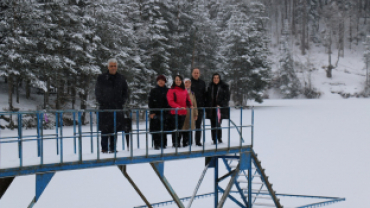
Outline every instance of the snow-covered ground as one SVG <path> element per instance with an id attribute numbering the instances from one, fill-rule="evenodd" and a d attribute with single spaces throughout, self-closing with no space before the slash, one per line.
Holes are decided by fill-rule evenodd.
<path id="1" fill-rule="evenodd" d="M 314 100 L 267 100 L 262 104 L 255 104 L 255 149 L 276 192 L 283 193 L 345 197 L 346 201 L 330 206 L 337 208 L 365 208 L 370 207 L 370 203 L 367 199 L 370 193 L 370 159 L 370 99 L 340 99 L 337 94 L 326 99 Z M 109 207 L 113 208 L 132 207 L 144 204 L 134 190 L 116 167 L 110 167 L 87 170 L 57 172 L 34 208 L 64 208 L 85 207 L 92 208 Z M 165 163 L 165 175 L 180 197 L 190 196 L 204 167 L 204 159 L 192 159 Z M 148 164 L 128 165 L 129 173 L 151 203 L 170 200 L 170 197 L 151 168 Z M 0 202 L 0 207 L 13 208 L 27 207 L 35 192 L 35 176 L 23 176 L 15 179 L 12 185 Z M 208 171 L 199 193 L 207 193 L 213 191 L 213 171 Z M 212 197 L 195 201 L 193 208 L 212 207 L 213 203 Z M 282 203 L 289 207 L 290 198 L 282 198 Z M 225 207 L 238 207 L 228 199 Z M 307 204 L 307 200 L 301 200 L 301 205 Z M 249 113 L 246 109 L 244 114 L 248 119 Z M 220 175 L 227 171 L 221 168 Z M 173 205 L 167 207 L 177 207 Z"/>

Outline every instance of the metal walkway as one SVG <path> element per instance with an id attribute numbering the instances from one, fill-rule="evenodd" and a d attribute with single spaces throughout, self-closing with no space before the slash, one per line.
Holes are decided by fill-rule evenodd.
<path id="1" fill-rule="evenodd" d="M 283 207 L 278 197 L 282 196 L 299 197 L 315 197 L 313 196 L 283 195 L 275 193 L 261 164 L 253 150 L 254 132 L 254 109 L 246 111 L 241 108 L 230 109 L 230 117 L 235 120 L 224 120 L 220 128 L 212 128 L 204 122 L 202 128 L 194 131 L 201 131 L 204 145 L 200 147 L 190 145 L 182 148 L 170 148 L 171 144 L 170 135 L 168 141 L 169 148 L 157 150 L 154 149 L 149 130 L 149 111 L 154 109 L 128 109 L 120 111 L 100 111 L 96 110 L 76 111 L 68 111 L 6 112 L 0 113 L 0 118 L 7 118 L 7 120 L 15 120 L 15 130 L 0 130 L 0 200 L 16 176 L 25 175 L 36 175 L 36 191 L 35 196 L 28 208 L 34 207 L 56 172 L 111 166 L 117 166 L 145 203 L 144 207 L 154 207 L 163 206 L 175 203 L 179 207 L 184 207 L 184 201 L 190 201 L 186 207 L 190 208 L 194 200 L 209 196 L 214 196 L 214 208 L 222 208 L 228 198 L 242 208 L 263 207 Z M 191 197 L 180 198 L 173 189 L 164 174 L 164 163 L 167 161 L 201 157 L 206 159 L 206 166 Z M 173 199 L 169 201 L 156 203 L 150 203 L 127 173 L 127 164 L 150 163 L 153 169 Z M 100 149 L 101 133 L 99 129 L 99 116 L 103 113 L 111 113 L 114 121 L 114 132 L 109 135 L 114 136 L 116 151 L 111 154 L 101 154 Z M 214 192 L 205 194 L 197 195 L 198 190 L 201 185 L 206 172 L 211 168 L 215 169 Z M 121 113 L 125 114 L 127 119 L 131 120 L 131 129 L 127 132 L 117 132 L 118 121 L 116 116 Z M 328 201 L 302 206 L 301 208 L 317 207 L 345 200 L 344 198 L 326 197 L 320 197 Z M 211 144 L 210 140 L 211 130 L 221 129 L 223 133 L 223 143 Z M 219 178 L 219 166 L 223 163 L 229 173 Z M 160 131 L 168 134 L 174 132 L 178 134 L 182 132 L 191 134 L 193 131 L 176 129 L 172 131 Z M 223 188 L 219 186 L 220 182 L 229 178 L 228 186 Z M 244 118 L 243 113 L 250 115 L 248 125 Z M 163 119 L 164 109 L 155 109 L 160 111 Z M 205 112 L 207 108 L 198 108 Z"/>

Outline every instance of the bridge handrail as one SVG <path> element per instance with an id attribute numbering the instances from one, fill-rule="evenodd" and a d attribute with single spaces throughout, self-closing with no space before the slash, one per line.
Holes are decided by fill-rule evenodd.
<path id="1" fill-rule="evenodd" d="M 239 148 L 242 148 L 244 141 L 242 133 L 243 128 L 253 128 L 253 123 L 250 125 L 242 125 L 243 118 L 242 115 L 243 108 L 240 106 L 240 126 L 230 119 L 228 119 L 229 124 L 225 127 L 207 127 L 203 121 L 203 126 L 199 129 L 188 129 L 184 130 L 176 128 L 172 130 L 154 131 L 150 132 L 148 126 L 149 120 L 148 116 L 150 111 L 161 111 L 161 129 L 163 129 L 163 116 L 165 111 L 175 110 L 177 112 L 182 109 L 177 108 L 165 109 L 153 109 L 145 108 L 123 109 L 101 110 L 97 109 L 81 110 L 49 111 L 7 112 L 0 112 L 1 115 L 16 115 L 17 121 L 15 131 L 19 135 L 15 136 L 13 135 L 0 137 L 0 144 L 14 143 L 18 143 L 18 147 L 19 167 L 23 167 L 23 142 L 37 142 L 37 153 L 40 158 L 40 165 L 44 165 L 44 151 L 43 142 L 49 140 L 56 140 L 56 154 L 61 156 L 58 164 L 64 164 L 63 147 L 63 139 L 73 139 L 74 153 L 79 155 L 79 161 L 82 161 L 82 139 L 91 137 L 91 153 L 94 153 L 94 143 L 96 143 L 96 159 L 100 161 L 100 149 L 99 138 L 102 134 L 99 130 L 99 113 L 113 112 L 114 116 L 114 132 L 105 135 L 114 135 L 116 145 L 120 135 L 122 138 L 122 150 L 126 150 L 124 137 L 128 135 L 130 144 L 127 148 L 130 152 L 130 158 L 134 157 L 133 153 L 134 149 L 133 144 L 135 135 L 137 138 L 137 149 L 140 149 L 140 135 L 145 135 L 145 158 L 154 155 L 149 153 L 149 134 L 158 133 L 163 133 L 167 134 L 171 133 L 194 132 L 199 131 L 203 133 L 203 147 L 201 152 L 205 153 L 205 132 L 212 130 L 228 130 L 227 148 L 219 148 L 219 144 L 215 142 L 215 152 L 222 150 L 231 150 L 230 139 L 230 129 L 236 129 L 239 136 Z M 132 120 L 131 125 L 131 131 L 127 132 L 121 131 L 117 131 L 117 112 L 129 112 L 129 118 Z M 32 115 L 37 124 L 35 130 L 38 132 L 24 136 L 23 115 Z M 53 123 L 55 133 L 43 134 L 44 128 L 44 115 L 50 113 L 51 111 L 55 117 L 55 124 Z M 73 131 L 68 134 L 63 135 L 64 123 L 64 119 L 68 113 L 72 113 Z M 221 109 L 228 108 L 230 118 L 231 107 L 206 107 L 197 109 L 203 110 L 203 119 L 206 119 L 205 113 L 207 109 Z M 88 112 L 87 116 L 90 117 L 88 125 L 82 125 L 82 114 Z M 144 111 L 145 119 L 140 123 L 139 111 Z M 186 152 L 190 154 L 197 151 L 192 150 L 192 145 L 188 145 Z M 157 155 L 164 156 L 164 151 L 162 147 Z M 86 128 L 90 127 L 89 131 L 82 131 L 82 127 Z M 133 118 L 134 113 L 138 119 L 134 122 Z M 178 146 L 175 150 L 175 155 L 178 155 Z M 117 150 L 114 153 L 114 159 L 117 158 Z M 195 109 L 188 108 L 187 110 L 191 111 Z M 163 147 L 163 137 L 161 141 Z M 0 129 L 0 133 L 4 131 Z M 176 125 L 177 127 L 177 118 Z"/>

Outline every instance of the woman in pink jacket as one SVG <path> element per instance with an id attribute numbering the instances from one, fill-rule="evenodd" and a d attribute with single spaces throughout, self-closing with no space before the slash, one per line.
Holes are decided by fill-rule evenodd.
<path id="1" fill-rule="evenodd" d="M 186 107 L 193 108 L 190 98 L 184 84 L 183 79 L 180 75 L 176 75 L 174 79 L 174 81 L 171 88 L 169 89 L 167 93 L 167 97 L 168 103 L 171 108 L 179 108 L 176 110 L 171 110 L 172 119 L 175 127 L 173 128 L 181 130 L 183 126 L 187 112 Z M 180 147 L 179 136 L 180 138 L 180 133 L 176 132 L 172 132 L 172 142 L 174 147 Z M 176 124 L 176 115 L 177 117 L 177 127 Z"/>

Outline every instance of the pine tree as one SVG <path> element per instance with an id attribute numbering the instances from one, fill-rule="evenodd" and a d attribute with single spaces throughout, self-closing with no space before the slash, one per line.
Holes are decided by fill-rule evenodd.
<path id="1" fill-rule="evenodd" d="M 280 64 L 279 77 L 278 79 L 280 92 L 284 97 L 285 98 L 293 98 L 299 95 L 300 94 L 301 84 L 295 72 L 294 67 L 294 62 L 290 48 L 288 42 L 289 38 L 288 33 L 289 35 L 289 29 L 288 22 L 285 22 L 284 27 L 283 34 L 281 38 L 280 60 Z"/>
<path id="2" fill-rule="evenodd" d="M 262 93 L 266 88 L 268 83 L 270 72 L 270 68 L 267 57 L 269 53 L 266 44 L 266 32 L 263 26 L 266 18 L 260 16 L 266 7 L 261 3 L 256 1 L 246 4 L 241 2 L 234 7 L 226 24 L 228 25 L 229 29 L 222 32 L 224 45 L 223 53 L 225 66 L 227 73 L 227 77 L 230 81 L 231 92 L 233 92 L 233 98 L 237 105 L 245 105 L 248 98 L 249 99 L 253 99 L 258 102 L 262 102 Z"/>

